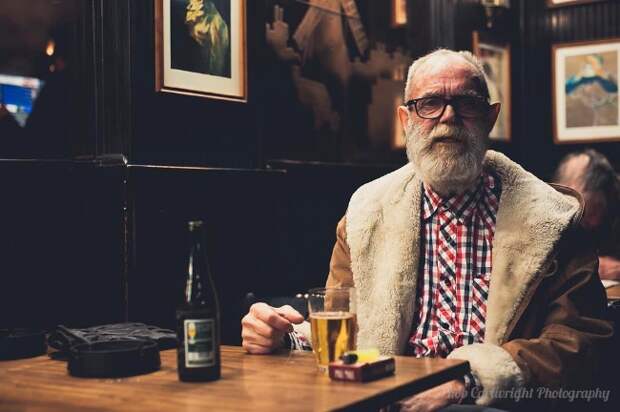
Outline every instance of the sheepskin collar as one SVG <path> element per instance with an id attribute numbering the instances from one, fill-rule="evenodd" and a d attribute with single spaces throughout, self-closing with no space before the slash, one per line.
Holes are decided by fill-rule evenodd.
<path id="1" fill-rule="evenodd" d="M 402 354 L 412 329 L 420 252 L 419 242 L 422 184 L 410 163 L 399 169 L 363 186 L 352 196 L 347 212 L 346 226 L 354 283 L 358 291 L 358 347 L 378 347 L 383 353 Z M 508 328 L 529 290 L 548 269 L 553 260 L 555 248 L 564 231 L 581 216 L 581 206 L 575 197 L 560 193 L 525 170 L 502 154 L 488 150 L 484 166 L 500 178 L 502 188 L 492 251 L 492 269 L 487 310 L 485 343 L 501 344 L 507 336 Z"/>

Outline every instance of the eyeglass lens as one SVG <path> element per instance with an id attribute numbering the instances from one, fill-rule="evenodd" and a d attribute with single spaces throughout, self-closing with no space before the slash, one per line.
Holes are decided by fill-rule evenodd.
<path id="1" fill-rule="evenodd" d="M 463 117 L 478 117 L 484 114 L 489 104 L 478 98 L 470 96 L 456 96 L 449 100 L 441 97 L 430 97 L 417 99 L 416 104 L 416 109 L 419 116 L 426 118 L 436 118 L 441 116 L 447 104 L 450 103 L 457 114 Z"/>

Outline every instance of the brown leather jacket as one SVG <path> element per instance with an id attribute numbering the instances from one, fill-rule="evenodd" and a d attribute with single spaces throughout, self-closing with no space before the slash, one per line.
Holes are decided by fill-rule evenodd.
<path id="1" fill-rule="evenodd" d="M 597 273 L 598 261 L 592 246 L 579 227 L 583 206 L 579 194 L 567 188 L 546 185 L 501 154 L 489 151 L 484 164 L 501 179 L 502 189 L 493 246 L 493 264 L 487 309 L 485 342 L 457 348 L 448 357 L 467 360 L 485 389 L 477 404 L 496 404 L 506 400 L 511 389 L 532 390 L 529 394 L 538 397 L 540 387 L 570 389 L 591 387 L 595 379 L 601 347 L 612 336 L 612 326 L 604 317 L 606 305 L 605 293 Z M 359 347 L 376 346 L 384 353 L 403 354 L 412 329 L 419 255 L 419 227 L 421 184 L 410 164 L 364 186 L 353 195 L 346 216 L 339 222 L 327 286 L 355 286 L 358 292 Z"/>

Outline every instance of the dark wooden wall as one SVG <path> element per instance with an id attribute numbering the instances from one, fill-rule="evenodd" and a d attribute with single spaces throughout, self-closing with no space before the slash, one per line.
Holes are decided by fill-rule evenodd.
<path id="1" fill-rule="evenodd" d="M 89 92 L 85 99 L 91 112 L 87 140 L 77 152 L 84 155 L 124 154 L 132 164 L 192 165 L 239 168 L 264 167 L 267 160 L 275 158 L 306 158 L 312 160 L 341 160 L 351 156 L 353 151 L 368 151 L 367 136 L 353 136 L 350 147 L 336 139 L 325 143 L 325 147 L 315 153 L 303 154 L 309 145 L 297 136 L 309 132 L 292 123 L 285 112 L 268 113 L 269 102 L 286 87 L 284 79 L 275 74 L 269 50 L 265 43 L 265 23 L 271 21 L 274 0 L 247 1 L 248 103 L 241 103 L 168 93 L 155 92 L 155 63 L 154 2 L 138 0 L 88 0 L 80 3 L 80 20 L 77 29 L 81 42 L 83 85 Z M 406 46 L 406 28 L 390 28 L 390 8 L 371 0 L 356 0 L 372 46 L 379 42 L 386 44 L 389 50 Z M 282 123 L 286 132 L 283 140 L 278 140 L 266 131 L 273 130 L 272 123 Z M 304 4 L 283 0 L 279 4 L 304 8 Z M 371 163 L 374 156 L 363 153 L 360 157 Z M 375 155 L 374 160 L 391 158 L 381 154 Z M 404 156 L 396 156 L 397 162 L 403 161 Z M 303 110 L 293 106 L 292 112 Z"/>
<path id="2" fill-rule="evenodd" d="M 187 221 L 199 219 L 205 221 L 207 230 L 207 248 L 210 266 L 220 301 L 222 321 L 223 342 L 240 343 L 240 319 L 245 308 L 244 299 L 249 291 L 264 296 L 270 288 L 272 294 L 283 295 L 289 293 L 294 280 L 286 267 L 286 227 L 280 218 L 282 202 L 281 191 L 285 176 L 285 171 L 259 171 L 251 170 L 169 167 L 130 165 L 128 169 L 128 197 L 131 213 L 129 219 L 128 315 L 129 319 L 171 328 L 175 326 L 175 308 L 182 299 L 189 250 Z"/>
<path id="3" fill-rule="evenodd" d="M 248 74 L 249 99 L 247 104 L 175 94 L 155 92 L 154 69 L 154 1 L 130 1 L 130 35 L 129 39 L 130 55 L 132 115 L 130 158 L 133 163 L 156 164 L 195 165 L 246 168 L 256 167 L 261 161 L 260 144 L 261 136 L 261 95 L 260 80 L 261 72 L 258 54 L 264 41 L 264 30 L 261 2 L 247 1 L 247 37 L 248 65 L 251 69 Z"/>
<path id="4" fill-rule="evenodd" d="M 105 162 L 13 160 L 0 160 L 0 173 L 2 177 L 3 197 L 0 207 L 0 328 L 22 326 L 50 328 L 60 323 L 70 326 L 86 326 L 125 320 L 124 306 L 124 219 L 126 210 L 124 187 L 124 163 L 113 159 Z"/>
<path id="5" fill-rule="evenodd" d="M 524 166 L 542 178 L 550 177 L 559 159 L 568 152 L 584 148 L 582 144 L 555 145 L 552 140 L 551 54 L 551 44 L 558 43 L 620 37 L 620 2 L 613 0 L 548 9 L 542 1 L 520 0 L 515 3 L 519 24 L 519 38 L 513 48 L 513 81 L 514 87 L 513 105 L 517 113 L 516 122 L 515 155 Z M 615 166 L 620 171 L 620 142 L 613 143 L 596 143 L 589 146 L 605 154 Z"/>

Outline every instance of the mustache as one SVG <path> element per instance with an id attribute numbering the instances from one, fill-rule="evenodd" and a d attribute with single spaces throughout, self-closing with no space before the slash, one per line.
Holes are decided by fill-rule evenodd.
<path id="1" fill-rule="evenodd" d="M 432 130 L 428 137 L 432 140 L 450 140 L 450 139 L 462 141 L 467 140 L 467 132 L 463 128 L 455 126 L 451 126 L 443 124 L 439 124 Z"/>
<path id="2" fill-rule="evenodd" d="M 424 151 L 431 151 L 435 145 L 439 143 L 452 143 L 468 144 L 470 139 L 467 131 L 462 128 L 456 126 L 452 126 L 441 124 L 435 127 L 427 136 L 427 137 L 420 142 L 422 147 L 420 148 Z"/>

